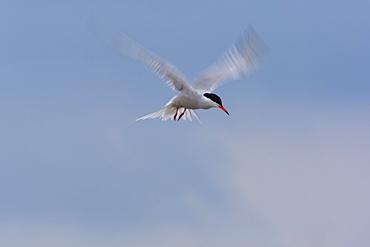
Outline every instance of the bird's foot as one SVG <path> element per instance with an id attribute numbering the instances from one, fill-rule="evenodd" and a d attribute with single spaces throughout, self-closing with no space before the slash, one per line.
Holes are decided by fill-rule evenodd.
<path id="1" fill-rule="evenodd" d="M 175 121 L 178 113 L 178 109 L 180 108 L 176 108 L 176 112 L 173 118 Z"/>
<path id="2" fill-rule="evenodd" d="M 186 108 L 184 108 L 184 111 L 180 114 L 178 119 L 177 120 L 179 121 L 185 113 L 186 112 Z"/>

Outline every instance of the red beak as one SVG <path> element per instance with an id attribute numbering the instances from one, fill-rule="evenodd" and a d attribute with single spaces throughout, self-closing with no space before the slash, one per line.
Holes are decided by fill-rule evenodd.
<path id="1" fill-rule="evenodd" d="M 228 111 L 222 106 L 219 105 L 218 107 L 222 110 L 227 114 L 229 115 Z"/>

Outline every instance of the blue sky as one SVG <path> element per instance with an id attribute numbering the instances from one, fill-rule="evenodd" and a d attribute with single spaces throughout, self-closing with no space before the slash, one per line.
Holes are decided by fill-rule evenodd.
<path id="1" fill-rule="evenodd" d="M 285 246 L 369 246 L 370 154 L 368 150 L 370 142 L 370 75 L 368 70 L 370 62 L 370 22 L 368 1 L 172 1 L 112 1 L 46 2 L 1 1 L 0 6 L 0 69 L 0 170 L 0 246 Z M 217 109 L 198 112 L 203 122 L 147 120 L 128 125 L 137 118 L 161 108 L 175 93 L 148 69 L 105 46 L 86 28 L 90 14 L 97 15 L 122 33 L 174 64 L 191 80 L 220 56 L 251 23 L 270 49 L 271 53 L 260 70 L 245 79 L 225 85 L 217 89 L 230 116 Z"/>

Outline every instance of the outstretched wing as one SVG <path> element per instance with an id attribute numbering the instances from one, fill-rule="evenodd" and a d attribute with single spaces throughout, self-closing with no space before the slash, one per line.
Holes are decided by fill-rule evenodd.
<path id="1" fill-rule="evenodd" d="M 256 69 L 260 63 L 263 57 L 267 54 L 268 50 L 251 25 L 247 30 L 238 42 L 227 51 L 218 61 L 203 72 L 193 81 L 193 88 L 202 92 L 211 92 L 224 83 L 234 80 L 241 79 Z"/>
<path id="2" fill-rule="evenodd" d="M 190 86 L 185 77 L 177 68 L 170 63 L 166 61 L 155 55 L 138 44 L 137 43 L 122 35 L 116 30 L 112 27 L 94 18 L 91 18 L 89 24 L 89 29 L 105 43 L 109 46 L 121 53 L 129 57 L 146 65 L 163 79 L 167 82 L 165 83 L 170 86 L 173 90 L 186 93 L 193 91 L 192 87 Z"/>

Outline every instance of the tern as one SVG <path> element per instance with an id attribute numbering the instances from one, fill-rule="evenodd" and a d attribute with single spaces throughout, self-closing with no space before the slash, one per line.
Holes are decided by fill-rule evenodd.
<path id="1" fill-rule="evenodd" d="M 203 72 L 194 80 L 192 84 L 189 84 L 185 76 L 174 66 L 169 62 L 156 55 L 130 39 L 122 35 L 114 28 L 96 20 L 90 21 L 90 27 L 95 34 L 104 42 L 119 52 L 133 59 L 142 63 L 157 74 L 175 91 L 180 92 L 175 96 L 161 109 L 137 119 L 136 121 L 145 119 L 160 118 L 163 120 L 173 119 L 174 120 L 187 119 L 192 120 L 192 116 L 196 118 L 200 121 L 199 115 L 194 110 L 203 109 L 218 108 L 230 115 L 223 105 L 220 97 L 212 92 L 218 87 L 223 84 L 235 80 L 242 79 L 257 68 L 268 50 L 251 25 L 248 28 L 237 42 L 223 54 L 220 59 Z"/>

